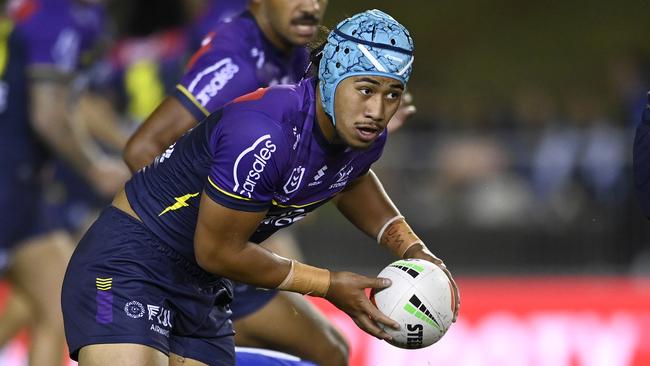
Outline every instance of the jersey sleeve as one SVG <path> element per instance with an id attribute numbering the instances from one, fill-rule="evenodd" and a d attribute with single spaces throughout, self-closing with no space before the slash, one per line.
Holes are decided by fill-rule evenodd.
<path id="1" fill-rule="evenodd" d="M 280 125 L 263 113 L 256 111 L 242 111 L 235 108 L 226 108 L 211 137 L 210 144 L 212 159 L 212 164 L 206 186 L 206 192 L 212 200 L 226 207 L 243 211 L 257 212 L 265 210 L 269 207 L 286 169 L 286 162 L 289 161 L 290 145 Z"/>
<path id="2" fill-rule="evenodd" d="M 234 98 L 253 91 L 259 87 L 254 66 L 250 61 L 235 53 L 218 49 L 208 51 L 193 61 L 172 94 L 194 115 L 197 120 L 201 120 L 211 113 L 219 109 Z"/>
<path id="3" fill-rule="evenodd" d="M 71 73 L 75 70 L 79 62 L 81 43 L 81 35 L 75 27 L 70 23 L 68 18 L 62 15 L 58 17 L 48 14 L 44 11 L 40 11 L 18 25 L 22 38 L 25 42 L 27 65 L 32 68 L 37 67 L 42 67 L 66 74 Z M 43 31 L 43 27 L 49 28 L 48 31 Z"/>

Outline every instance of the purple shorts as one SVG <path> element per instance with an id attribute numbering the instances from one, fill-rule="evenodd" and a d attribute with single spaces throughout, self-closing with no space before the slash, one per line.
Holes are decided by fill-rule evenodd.
<path id="1" fill-rule="evenodd" d="M 80 242 L 67 268 L 62 291 L 62 305 L 66 337 L 72 359 L 77 360 L 79 350 L 84 346 L 96 344 L 127 343 L 147 345 L 167 354 L 172 353 L 203 362 L 209 365 L 235 365 L 233 332 L 229 306 L 232 296 L 232 286 L 229 281 L 207 273 L 160 241 L 139 221 L 113 207 L 105 209 Z"/>

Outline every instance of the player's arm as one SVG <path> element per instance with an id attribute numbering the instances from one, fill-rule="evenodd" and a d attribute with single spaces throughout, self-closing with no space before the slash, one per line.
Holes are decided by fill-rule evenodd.
<path id="1" fill-rule="evenodd" d="M 68 163 L 89 180 L 101 194 L 113 195 L 126 178 L 126 172 L 122 165 L 105 157 L 89 135 L 83 123 L 75 123 L 69 113 L 70 76 L 54 70 L 32 68 L 29 73 L 30 119 L 33 128 L 39 136 L 57 155 Z"/>
<path id="2" fill-rule="evenodd" d="M 256 71 L 251 69 L 246 60 L 223 50 L 211 50 L 191 61 L 188 69 L 172 94 L 165 99 L 144 122 L 129 140 L 123 154 L 124 159 L 132 172 L 136 171 L 147 165 L 181 136 L 200 121 L 211 113 L 221 108 L 231 100 L 242 95 L 255 90 L 258 86 L 254 76 Z M 213 79 L 221 74 L 230 76 L 220 86 L 220 90 L 214 91 Z M 211 47 L 210 43 L 203 47 Z"/>
<path id="3" fill-rule="evenodd" d="M 165 98 L 162 102 L 129 139 L 124 150 L 123 155 L 125 161 L 131 171 L 134 172 L 149 164 L 157 156 L 187 131 L 197 124 L 197 118 L 180 103 L 175 97 L 170 96 Z"/>
<path id="4" fill-rule="evenodd" d="M 201 201 L 194 242 L 197 263 L 206 271 L 241 282 L 260 287 L 273 288 L 317 296 L 324 297 L 349 314 L 359 327 L 373 336 L 383 339 L 388 339 L 389 335 L 379 328 L 371 319 L 397 328 L 396 323 L 381 313 L 368 301 L 363 292 L 365 288 L 385 288 L 390 284 L 384 279 L 371 278 L 348 272 L 331 272 L 325 269 L 314 267 L 276 255 L 263 247 L 247 241 L 267 212 L 245 212 L 225 207 L 213 201 L 207 194 L 203 194 Z"/>
<path id="5" fill-rule="evenodd" d="M 450 279 L 455 290 L 456 304 L 458 304 L 458 288 L 450 273 L 446 268 L 443 262 L 430 251 L 425 244 L 413 231 L 388 196 L 374 173 L 370 170 L 368 173 L 360 177 L 353 182 L 342 192 L 334 198 L 334 202 L 340 212 L 359 229 L 368 235 L 376 239 L 381 245 L 386 247 L 399 258 L 417 258 L 431 261 L 443 269 Z M 458 305 L 455 312 L 455 318 L 458 311 Z"/>

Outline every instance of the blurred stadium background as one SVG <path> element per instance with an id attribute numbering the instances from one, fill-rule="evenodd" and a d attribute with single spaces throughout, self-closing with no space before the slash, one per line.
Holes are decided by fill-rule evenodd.
<path id="1" fill-rule="evenodd" d="M 386 151 L 375 170 L 392 197 L 417 232 L 450 267 L 461 287 L 462 305 L 459 321 L 437 345 L 416 352 L 399 350 L 362 334 L 347 317 L 324 303 L 316 301 L 348 335 L 353 351 L 353 365 L 620 366 L 650 366 L 650 225 L 636 205 L 630 171 L 633 130 L 646 103 L 645 92 L 650 89 L 650 23 L 648 19 L 650 3 L 642 0 L 545 2 L 499 1 L 330 1 L 324 25 L 333 27 L 341 18 L 371 7 L 386 11 L 410 28 L 416 44 L 415 70 L 409 86 L 419 113 L 390 140 Z M 299 242 L 308 263 L 374 275 L 393 259 L 344 220 L 331 206 L 296 225 Z M 112 2 L 117 35 L 127 27 L 135 2 Z M 160 17 L 169 12 L 170 23 L 181 27 L 185 20 L 176 13 L 163 10 L 174 1 L 140 1 L 138 6 L 153 6 Z M 20 362 L 24 348 L 24 336 L 0 353 L 0 362 Z M 141 19 L 142 28 L 152 19 Z"/>

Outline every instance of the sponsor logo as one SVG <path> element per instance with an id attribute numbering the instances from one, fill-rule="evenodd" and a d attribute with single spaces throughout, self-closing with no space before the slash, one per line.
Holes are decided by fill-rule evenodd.
<path id="1" fill-rule="evenodd" d="M 277 227 L 281 227 L 288 226 L 304 218 L 307 214 L 305 210 L 301 208 L 299 209 L 295 209 L 278 215 L 274 215 L 268 216 L 260 223 L 263 225 L 269 225 Z"/>
<path id="2" fill-rule="evenodd" d="M 304 175 L 305 169 L 301 166 L 293 169 L 292 173 L 289 179 L 285 184 L 283 188 L 286 194 L 294 193 L 299 187 L 301 182 Z"/>
<path id="3" fill-rule="evenodd" d="M 148 320 L 153 320 L 154 317 L 159 314 L 160 308 L 160 306 L 150 305 L 148 303 L 147 307 L 148 315 Z"/>
<path id="4" fill-rule="evenodd" d="M 232 62 L 231 58 L 225 58 L 202 71 L 195 77 L 189 85 L 188 89 L 204 107 L 209 101 L 230 81 L 239 70 L 239 66 Z M 206 85 L 199 91 L 195 93 L 194 90 L 201 81 L 209 75 L 213 76 Z"/>
<path id="5" fill-rule="evenodd" d="M 175 143 L 170 146 L 158 157 L 157 162 L 160 163 L 161 163 L 170 158 L 173 152 L 175 147 Z"/>
<path id="6" fill-rule="evenodd" d="M 167 207 L 158 215 L 159 217 L 166 213 L 170 211 L 174 211 L 184 207 L 188 207 L 187 201 L 191 198 L 195 197 L 199 195 L 198 191 L 197 193 L 189 194 L 179 197 L 175 197 L 173 198 L 177 201 L 175 203 Z"/>
<path id="7" fill-rule="evenodd" d="M 145 312 L 144 306 L 139 302 L 137 301 L 131 301 L 125 304 L 124 310 L 127 316 L 136 319 L 140 318 L 144 316 Z"/>
<path id="8" fill-rule="evenodd" d="M 423 338 L 423 324 L 407 324 L 407 347 L 419 348 L 422 346 Z"/>
<path id="9" fill-rule="evenodd" d="M 160 327 L 172 328 L 172 317 L 171 310 L 162 307 L 157 305 L 153 305 L 147 304 L 147 308 L 148 318 L 149 321 L 154 321 L 158 324 L 152 324 L 151 329 L 160 333 L 159 329 L 165 330 Z M 156 329 L 153 329 L 155 325 Z"/>
<path id="10" fill-rule="evenodd" d="M 329 189 L 333 189 L 342 187 L 346 185 L 350 175 L 353 170 L 354 166 L 348 166 L 349 163 L 342 168 L 338 171 L 336 175 L 337 179 L 336 183 L 330 185 Z"/>
<path id="11" fill-rule="evenodd" d="M 159 326 L 154 324 L 153 323 L 150 327 L 150 330 L 154 331 L 168 338 L 169 338 L 170 331 Z"/>
<path id="12" fill-rule="evenodd" d="M 328 169 L 327 165 L 324 165 L 324 166 L 320 168 L 317 172 L 317 173 L 313 178 L 313 182 L 309 183 L 308 186 L 314 186 L 319 185 L 323 182 L 319 180 L 325 175 L 325 171 Z"/>
<path id="13" fill-rule="evenodd" d="M 251 198 L 256 185 L 270 158 L 277 148 L 273 143 L 269 134 L 267 134 L 259 138 L 249 147 L 242 151 L 235 161 L 233 168 L 233 172 L 234 182 L 233 191 L 248 198 Z M 241 160 L 250 153 L 253 154 L 254 159 L 250 169 L 244 174 L 246 174 L 240 183 L 238 171 Z"/>

